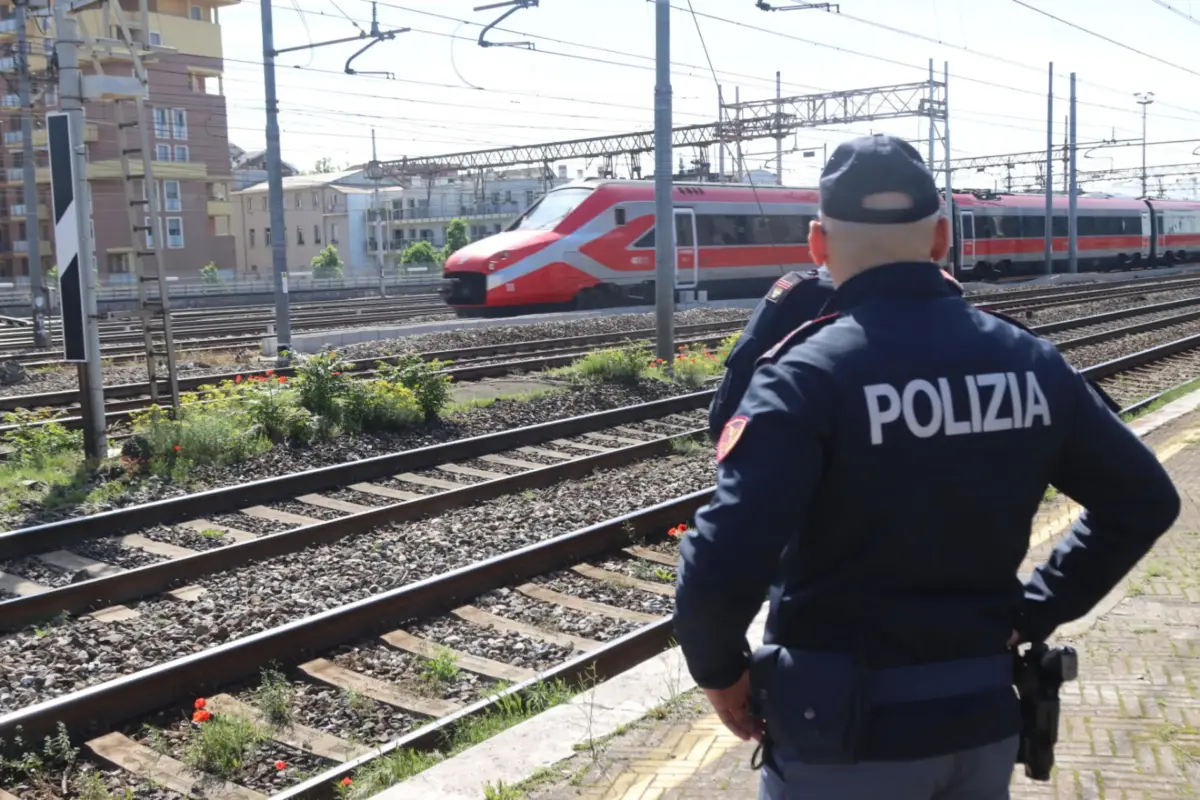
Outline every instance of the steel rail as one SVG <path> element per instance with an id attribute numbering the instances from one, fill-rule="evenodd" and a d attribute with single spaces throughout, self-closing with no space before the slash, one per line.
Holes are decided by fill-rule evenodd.
<path id="1" fill-rule="evenodd" d="M 1046 335 L 1072 329 L 1123 319 L 1144 314 L 1189 307 L 1195 305 L 1200 305 L 1200 296 L 1141 306 L 1136 306 L 1080 317 L 1076 317 L 1055 322 L 1031 326 L 1031 330 L 1040 335 Z"/>
<path id="2" fill-rule="evenodd" d="M 1187 313 L 1130 325 L 1118 328 L 1085 335 L 1055 343 L 1060 352 L 1098 343 L 1109 341 L 1182 324 L 1200 319 L 1200 311 L 1192 311 Z"/>
<path id="3" fill-rule="evenodd" d="M 325 651 L 409 620 L 443 614 L 473 597 L 621 549 L 629 543 L 631 536 L 648 536 L 693 515 L 711 496 L 712 487 L 466 566 L 245 637 L 0 716 L 0 741 L 11 742 L 18 736 L 25 741 L 38 741 L 54 732 L 61 722 L 73 737 L 84 737 L 106 730 L 179 701 L 254 676 L 261 665 L 276 662 L 284 666 L 294 665 L 307 654 Z"/>
<path id="4" fill-rule="evenodd" d="M 345 537 L 391 523 L 406 522 L 529 489 L 542 488 L 567 478 L 581 478 L 595 470 L 622 466 L 648 458 L 669 454 L 677 442 L 704 434 L 703 428 L 678 434 L 468 486 L 389 505 L 240 542 L 53 589 L 0 602 L 0 631 L 12 631 L 65 612 L 76 615 L 166 592 L 196 578 L 222 572 L 317 545 L 329 545 Z"/>
<path id="5" fill-rule="evenodd" d="M 427 361 L 442 361 L 453 362 L 463 359 L 475 359 L 513 354 L 534 353 L 539 351 L 587 345 L 618 343 L 628 340 L 652 339 L 656 330 L 649 328 L 623 332 L 593 334 L 493 344 L 418 353 L 413 354 Z M 0 411 L 67 404 L 79 401 L 79 390 L 65 390 L 56 392 L 0 397 Z M 190 391 L 205 385 L 219 384 L 223 381 L 265 375 L 266 368 L 255 368 L 235 372 L 180 378 L 179 383 L 181 391 Z M 728 321 L 679 326 L 676 330 L 679 335 L 723 332 L 736 333 L 744 323 L 737 321 Z M 129 383 L 106 386 L 104 390 L 106 400 L 147 395 L 147 383 Z M 352 371 L 368 371 L 379 362 L 393 364 L 406 357 L 402 354 L 398 355 L 370 357 L 348 360 Z M 274 374 L 291 378 L 297 373 L 294 367 L 275 369 Z"/>
<path id="6" fill-rule="evenodd" d="M 180 496 L 83 517 L 76 517 L 0 534 L 0 560 L 62 548 L 94 537 L 117 535 L 187 517 L 214 514 L 370 480 L 526 446 L 545 441 L 700 408 L 707 404 L 716 392 L 709 390 L 468 438 L 282 476 Z M 229 550 L 233 545 L 215 551 Z"/>
<path id="7" fill-rule="evenodd" d="M 980 302 L 976 304 L 980 307 L 996 311 L 1021 311 L 1036 310 L 1063 305 L 1117 298 L 1131 295 L 1153 293 L 1200 287 L 1200 279 L 1192 279 L 1187 281 L 1175 282 L 1169 285 L 1163 284 L 1154 284 L 1138 287 L 1128 288 L 1120 287 L 1061 295 L 1032 301 L 1024 300 L 998 300 L 994 302 Z"/>
<path id="8" fill-rule="evenodd" d="M 1109 361 L 1087 367 L 1080 370 L 1083 375 L 1092 380 L 1102 380 L 1186 351 L 1200 348 L 1200 333 L 1113 359 Z"/>

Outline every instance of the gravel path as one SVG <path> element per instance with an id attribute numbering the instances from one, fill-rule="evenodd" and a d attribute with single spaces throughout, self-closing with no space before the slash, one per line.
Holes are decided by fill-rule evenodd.
<path id="1" fill-rule="evenodd" d="M 545 422 L 688 393 L 685 388 L 655 380 L 647 380 L 637 385 L 580 385 L 527 399 L 500 399 L 485 407 L 468 410 L 430 425 L 423 425 L 398 434 L 377 434 L 352 437 L 346 436 L 305 448 L 279 447 L 241 463 L 223 467 L 201 467 L 189 471 L 190 486 L 184 487 L 159 477 L 150 477 L 133 485 L 121 496 L 107 502 L 46 510 L 30 507 L 17 514 L 0 514 L 0 530 L 10 530 L 181 495 L 189 492 L 240 484 L 269 477 L 287 474 Z M 221 523 L 252 532 L 260 532 L 260 528 L 239 524 L 245 515 L 235 515 L 240 520 Z"/>
<path id="2" fill-rule="evenodd" d="M 673 610 L 673 599 L 669 597 L 588 578 L 566 571 L 561 571 L 545 576 L 537 576 L 531 581 L 558 592 L 593 601 L 630 610 L 663 616 L 669 616 Z"/>
<path id="3" fill-rule="evenodd" d="M 1055 332 L 1045 335 L 1045 338 L 1058 343 L 1102 332 L 1115 330 L 1137 324 L 1147 323 L 1152 321 L 1161 320 L 1180 315 L 1200 311 L 1200 303 L 1193 307 L 1188 307 L 1142 314 L 1122 319 Z"/>
<path id="4" fill-rule="evenodd" d="M 563 608 L 556 604 L 548 603 L 528 597 L 510 588 L 500 588 L 472 600 L 473 605 L 497 615 L 536 626 L 548 630 L 582 637 L 605 643 L 638 629 L 638 624 Z"/>
<path id="5" fill-rule="evenodd" d="M 1027 325 L 1033 326 L 1140 306 L 1150 305 L 1188 298 L 1200 297 L 1200 287 L 1195 288 L 1158 291 L 1150 291 L 1118 297 L 1021 312 L 1014 315 Z M 1030 302 L 1042 302 L 1053 298 L 1031 300 Z M 1181 309 L 1174 313 L 1182 313 Z M 1010 312 L 1001 311 L 1006 314 Z"/>
<path id="6" fill-rule="evenodd" d="M 1171 326 L 1166 328 L 1072 349 L 1065 354 L 1068 361 L 1078 367 L 1097 364 L 1185 337 L 1200 333 L 1200 320 L 1195 320 L 1190 322 Z"/>
<path id="7" fill-rule="evenodd" d="M 409 632 L 458 651 L 500 662 L 541 672 L 565 661 L 573 655 L 573 649 L 535 640 L 516 633 L 498 631 L 490 627 L 482 627 L 453 618 L 440 618 L 429 622 L 406 625 L 405 629 Z"/>
<path id="8" fill-rule="evenodd" d="M 584 480 L 566 480 L 548 488 L 519 493 L 418 521 L 394 524 L 323 547 L 317 547 L 194 580 L 208 592 L 190 605 L 159 596 L 134 605 L 141 616 L 121 623 L 102 623 L 86 618 L 73 619 L 42 636 L 27 630 L 0 640 L 0 712 L 7 711 L 293 620 L 623 514 L 712 485 L 712 455 L 706 450 L 690 455 L 677 455 L 595 473 Z"/>

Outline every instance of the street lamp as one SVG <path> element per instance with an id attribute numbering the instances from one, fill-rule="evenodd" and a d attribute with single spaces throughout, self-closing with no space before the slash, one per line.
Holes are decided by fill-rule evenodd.
<path id="1" fill-rule="evenodd" d="M 1140 92 L 1134 94 L 1138 104 L 1142 105 L 1143 110 L 1142 153 L 1142 197 L 1147 197 L 1147 175 L 1146 154 L 1147 132 L 1147 116 L 1148 106 L 1154 102 L 1154 92 Z"/>

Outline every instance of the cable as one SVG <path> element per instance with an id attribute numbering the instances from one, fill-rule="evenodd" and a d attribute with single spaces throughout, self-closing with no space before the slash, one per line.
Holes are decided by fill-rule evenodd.
<path id="1" fill-rule="evenodd" d="M 1193 17 L 1189 14 L 1175 8 L 1163 0 L 1151 0 L 1160 6 L 1183 18 L 1188 20 L 1194 24 L 1200 25 L 1200 21 Z"/>
<path id="2" fill-rule="evenodd" d="M 1200 72 L 1195 71 L 1145 52 L 1061 18 L 1029 4 L 1023 0 L 1011 0 L 1016 4 L 1080 31 L 1132 52 L 1160 63 L 1186 72 L 1200 78 Z"/>

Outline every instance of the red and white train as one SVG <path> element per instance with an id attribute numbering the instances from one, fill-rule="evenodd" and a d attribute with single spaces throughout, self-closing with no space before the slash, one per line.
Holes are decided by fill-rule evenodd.
<path id="1" fill-rule="evenodd" d="M 547 193 L 504 232 L 472 243 L 454 254 L 445 264 L 442 297 L 463 316 L 538 308 L 593 308 L 650 302 L 654 299 L 654 187 L 651 181 L 593 180 L 564 185 Z M 705 183 L 675 183 L 676 288 L 708 292 L 710 299 L 760 296 L 775 279 L 791 270 L 813 268 L 807 244 L 809 224 L 817 215 L 819 199 L 814 189 Z M 1164 265 L 1200 258 L 1200 203 L 1083 196 L 1077 199 L 1079 269 L 1088 271 Z M 1043 195 L 954 194 L 954 248 L 948 259 L 956 276 L 963 280 L 1037 272 L 1044 269 L 1045 203 Z M 1055 197 L 1052 234 L 1056 268 L 1065 267 L 1067 252 L 1067 197 Z"/>

